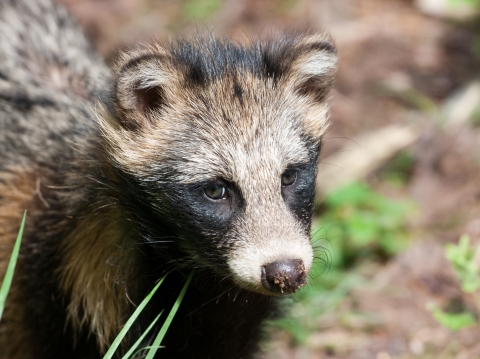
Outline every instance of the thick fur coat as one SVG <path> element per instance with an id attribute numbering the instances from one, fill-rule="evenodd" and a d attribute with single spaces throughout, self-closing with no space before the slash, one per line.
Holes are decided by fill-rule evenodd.
<path id="1" fill-rule="evenodd" d="M 63 8 L 46 0 L 5 0 L 0 3 L 0 279 L 3 275 L 24 209 L 29 210 L 19 262 L 0 328 L 0 359 L 100 358 L 135 308 L 163 275 L 169 275 L 130 333 L 125 348 L 139 336 L 161 310 L 170 308 L 190 271 L 195 268 L 195 277 L 157 356 L 161 358 L 250 358 L 256 350 L 261 322 L 274 311 L 279 297 L 303 286 L 314 257 L 309 239 L 317 163 L 323 136 L 328 123 L 326 97 L 331 86 L 337 60 L 336 51 L 328 35 L 290 36 L 255 42 L 246 47 L 210 37 L 199 37 L 192 40 L 141 46 L 120 55 L 113 70 L 107 68 Z"/>

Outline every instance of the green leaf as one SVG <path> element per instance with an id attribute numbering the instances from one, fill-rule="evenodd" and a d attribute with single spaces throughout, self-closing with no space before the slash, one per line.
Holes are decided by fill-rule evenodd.
<path id="1" fill-rule="evenodd" d="M 475 325 L 477 324 L 477 322 L 472 314 L 468 312 L 452 313 L 447 313 L 441 310 L 436 304 L 430 303 L 427 307 L 432 313 L 434 317 L 440 324 L 449 329 L 453 331 L 456 331 L 463 328 Z"/>
<path id="2" fill-rule="evenodd" d="M 328 195 L 325 199 L 326 204 L 331 207 L 336 208 L 343 206 L 353 206 L 368 202 L 372 193 L 368 188 L 368 187 L 361 183 L 353 183 L 337 190 Z"/>
<path id="3" fill-rule="evenodd" d="M 152 345 L 152 347 L 149 351 L 145 359 L 152 359 L 160 345 L 174 317 L 183 299 L 187 289 L 193 277 L 194 272 L 193 269 L 188 278 L 172 308 L 168 316 L 159 332 Z"/>
<path id="4" fill-rule="evenodd" d="M 476 248 L 469 245 L 469 236 L 464 234 L 461 237 L 458 245 L 450 244 L 445 247 L 445 255 L 452 265 L 456 275 L 460 282 L 463 292 L 471 293 L 480 288 L 480 278 L 478 265 L 475 261 L 475 256 Z"/>
<path id="5" fill-rule="evenodd" d="M 112 358 L 116 350 L 125 336 L 127 332 L 130 328 L 141 312 L 148 303 L 163 282 L 166 276 L 164 276 L 157 284 L 149 294 L 147 295 L 127 321 L 122 329 L 115 339 L 107 352 L 103 358 L 104 359 L 108 359 Z"/>
<path id="6" fill-rule="evenodd" d="M 10 289 L 19 252 L 22 237 L 25 224 L 26 216 L 27 211 L 25 210 L 21 224 L 15 243 L 12 253 L 5 275 L 2 285 L 0 289 L 0 320 L 1 320 L 3 313 L 7 296 Z"/>
<path id="7" fill-rule="evenodd" d="M 361 247 L 366 246 L 377 240 L 380 228 L 378 222 L 378 221 L 373 213 L 358 213 L 358 215 L 351 218 L 348 223 L 351 233 L 351 238 L 354 246 Z"/>

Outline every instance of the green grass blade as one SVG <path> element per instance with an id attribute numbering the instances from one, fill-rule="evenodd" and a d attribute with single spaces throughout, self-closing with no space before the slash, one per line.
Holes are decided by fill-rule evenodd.
<path id="1" fill-rule="evenodd" d="M 129 350 L 122 358 L 123 359 L 128 359 L 131 357 L 135 357 L 135 355 L 139 352 L 137 351 L 134 356 L 132 354 L 144 339 L 145 337 L 153 327 L 164 311 L 162 310 L 143 333 L 140 337 L 132 346 Z"/>
<path id="2" fill-rule="evenodd" d="M 143 300 L 131 316 L 127 321 L 122 329 L 115 339 L 107 352 L 103 358 L 104 359 L 111 359 L 122 340 L 125 336 L 127 332 L 141 312 L 148 303 L 162 283 L 165 278 L 164 276 L 157 284 L 154 288 Z"/>
<path id="3" fill-rule="evenodd" d="M 133 358 L 135 358 L 140 352 L 152 349 L 152 348 L 161 349 L 159 348 L 164 348 L 164 346 L 155 347 L 151 346 L 147 346 L 142 348 L 141 348 L 136 351 L 132 357 Z"/>
<path id="4" fill-rule="evenodd" d="M 7 296 L 12 282 L 14 271 L 18 256 L 22 237 L 25 224 L 26 216 L 26 210 L 25 210 L 21 224 L 11 256 L 5 275 L 2 285 L 0 289 L 0 321 L 2 316 Z"/>
<path id="5" fill-rule="evenodd" d="M 153 358 L 165 335 L 183 299 L 187 289 L 192 279 L 194 271 L 192 270 L 188 278 L 172 308 L 168 316 L 153 343 L 151 348 L 148 353 L 145 359 L 153 359 Z"/>

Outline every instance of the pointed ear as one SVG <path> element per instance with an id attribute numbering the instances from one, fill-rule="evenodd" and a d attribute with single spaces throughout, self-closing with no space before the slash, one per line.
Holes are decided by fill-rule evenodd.
<path id="1" fill-rule="evenodd" d="M 333 84 L 338 60 L 337 51 L 331 38 L 328 34 L 318 34 L 301 38 L 299 42 L 295 45 L 290 56 L 292 56 L 292 60 L 289 71 L 288 80 L 293 86 L 295 91 L 301 95 L 313 97 L 317 101 L 323 101 L 327 95 Z"/>
<path id="2" fill-rule="evenodd" d="M 160 111 L 174 89 L 178 87 L 180 72 L 176 67 L 172 58 L 162 49 L 158 47 L 151 47 L 144 50 L 128 52 L 124 54 L 117 64 L 114 88 L 114 105 L 116 114 L 124 128 L 133 129 L 141 128 L 151 123 L 152 117 L 156 111 Z"/>

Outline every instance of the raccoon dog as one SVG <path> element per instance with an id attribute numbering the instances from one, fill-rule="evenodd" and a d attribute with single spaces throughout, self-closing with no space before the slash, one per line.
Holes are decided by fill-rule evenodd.
<path id="1" fill-rule="evenodd" d="M 161 287 L 134 326 L 127 341 L 133 343 L 162 309 L 169 310 L 191 269 L 196 269 L 193 281 L 157 355 L 161 358 L 250 358 L 256 350 L 260 323 L 274 310 L 279 298 L 303 287 L 314 257 L 309 239 L 317 161 L 327 120 L 326 96 L 332 84 L 337 58 L 336 51 L 328 35 L 288 36 L 254 42 L 248 47 L 206 36 L 164 45 L 145 45 L 120 55 L 112 72 L 104 64 L 63 9 L 47 0 L 2 0 L 0 10 L 0 279 L 4 272 L 24 209 L 28 212 L 20 257 L 0 328 L 0 359 L 101 358 L 131 313 L 162 276 L 169 273 Z"/>

